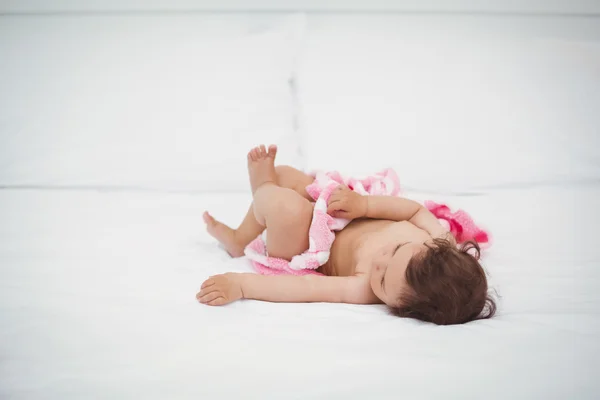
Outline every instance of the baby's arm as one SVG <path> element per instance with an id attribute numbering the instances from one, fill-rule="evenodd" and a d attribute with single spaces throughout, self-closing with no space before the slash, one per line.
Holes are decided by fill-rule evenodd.
<path id="1" fill-rule="evenodd" d="M 328 213 L 333 216 L 342 218 L 353 219 L 363 217 L 375 219 L 386 219 L 396 221 L 408 221 L 427 232 L 434 238 L 445 238 L 455 243 L 453 236 L 440 224 L 438 220 L 430 211 L 420 204 L 416 202 L 405 198 L 390 196 L 379 196 L 371 195 L 363 196 L 343 185 L 339 185 L 331 194 L 328 204 Z"/>
<path id="2" fill-rule="evenodd" d="M 366 215 L 368 218 L 381 219 L 385 219 L 397 221 L 409 221 L 419 228 L 424 230 L 430 234 L 433 238 L 446 238 L 451 241 L 455 240 L 444 227 L 440 224 L 438 220 L 427 208 L 416 202 L 405 198 L 388 196 L 365 196 L 367 203 L 367 211 Z"/>
<path id="3" fill-rule="evenodd" d="M 243 274 L 242 283 L 244 298 L 277 302 L 321 302 L 366 304 L 368 291 L 364 291 L 365 286 L 360 277 L 354 276 L 350 277 L 320 276 L 316 275 L 294 276 L 288 275 L 270 276 L 251 274 Z"/>
<path id="4" fill-rule="evenodd" d="M 211 277 L 202 284 L 201 290 L 196 296 L 199 301 L 211 305 L 223 305 L 242 298 L 261 300 L 272 302 L 324 302 L 362 304 L 370 304 L 376 302 L 361 276 L 343 277 L 335 277 L 311 275 L 301 276 L 282 275 L 278 276 L 268 276 L 249 273 L 228 273 Z"/>

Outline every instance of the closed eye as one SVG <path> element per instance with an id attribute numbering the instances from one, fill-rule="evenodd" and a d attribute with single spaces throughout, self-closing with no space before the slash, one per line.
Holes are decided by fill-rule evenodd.
<path id="1" fill-rule="evenodd" d="M 392 256 L 394 256 L 398 250 L 404 243 L 402 243 L 398 245 L 395 249 Z"/>
<path id="2" fill-rule="evenodd" d="M 385 271 L 384 273 L 381 280 L 381 286 L 384 292 L 385 292 L 385 286 L 384 288 L 385 280 Z M 400 243 L 394 250 L 392 256 L 393 257 L 401 246 L 407 243 Z M 386 271 L 387 273 L 387 270 Z"/>

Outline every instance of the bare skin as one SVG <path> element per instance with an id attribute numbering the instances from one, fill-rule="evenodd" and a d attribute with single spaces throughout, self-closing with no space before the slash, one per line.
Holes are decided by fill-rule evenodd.
<path id="1" fill-rule="evenodd" d="M 399 294 L 407 288 L 404 275 L 408 263 L 412 256 L 425 249 L 424 244 L 433 237 L 445 237 L 449 234 L 428 211 L 418 203 L 403 198 L 382 196 L 361 196 L 347 188 L 339 187 L 330 198 L 328 211 L 331 215 L 352 219 L 351 223 L 336 235 L 329 261 L 318 270 L 326 276 L 266 276 L 254 274 L 227 273 L 211 277 L 205 281 L 196 297 L 199 302 L 210 305 L 222 305 L 243 298 L 277 302 L 341 302 L 357 304 L 385 303 L 397 307 Z M 275 169 L 274 161 L 277 150 L 275 146 L 259 146 L 248 153 L 248 168 L 254 200 L 246 217 L 236 231 L 204 213 L 208 232 L 221 242 L 232 256 L 240 256 L 245 246 L 266 228 L 267 231 L 267 249 L 270 255 L 288 259 L 308 249 L 308 231 L 312 217 L 313 205 L 304 188 L 313 181 L 312 177 L 290 167 Z"/>
<path id="2" fill-rule="evenodd" d="M 206 225 L 207 232 L 221 243 L 230 256 L 235 257 L 240 257 L 244 255 L 243 251 L 247 244 L 264 231 L 265 227 L 257 222 L 254 213 L 254 204 L 251 204 L 245 218 L 237 229 L 233 229 L 212 217 L 207 211 L 203 213 L 203 218 Z M 305 188 L 314 181 L 314 178 L 292 167 L 285 165 L 275 166 L 276 180 L 277 184 L 281 187 L 293 190 L 308 201 L 312 202 L 312 199 L 306 191 Z"/>

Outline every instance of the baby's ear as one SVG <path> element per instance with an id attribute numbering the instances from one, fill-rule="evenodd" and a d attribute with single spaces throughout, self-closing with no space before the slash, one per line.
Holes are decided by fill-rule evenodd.
<path id="1" fill-rule="evenodd" d="M 463 243 L 460 249 L 462 253 L 468 254 L 475 258 L 476 260 L 480 260 L 481 251 L 479 246 L 477 242 L 473 241 L 468 241 L 464 243 Z"/>

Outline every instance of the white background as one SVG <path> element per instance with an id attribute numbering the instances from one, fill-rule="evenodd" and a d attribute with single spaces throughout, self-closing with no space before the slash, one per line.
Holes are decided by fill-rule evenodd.
<path id="1" fill-rule="evenodd" d="M 192 10 L 215 11 L 329 11 L 347 12 L 352 11 L 380 11 L 384 12 L 397 11 L 422 12 L 481 12 L 506 13 L 600 14 L 600 4 L 593 0 L 531 0 L 523 1 L 515 0 L 498 2 L 490 0 L 456 0 L 452 1 L 436 0 L 329 0 L 325 1 L 311 0 L 255 0 L 251 1 L 237 0 L 170 0 L 109 0 L 105 1 L 91 0 L 84 1 L 70 0 L 1 0 L 0 10 L 7 12 L 83 11 L 132 10 Z"/>
<path id="2" fill-rule="evenodd" d="M 406 1 L 332 2 L 0 1 L 0 262 L 0 399 L 201 399 L 264 398 L 331 399 L 521 399 L 597 399 L 600 393 L 600 307 L 599 186 L 600 6 L 594 1 L 426 2 Z M 222 308 L 203 307 L 194 301 L 198 287 L 209 275 L 229 271 L 251 271 L 246 259 L 231 260 L 204 230 L 200 217 L 206 208 L 228 224 L 238 225 L 250 202 L 242 160 L 248 145 L 260 140 L 278 140 L 282 159 L 299 167 L 333 167 L 366 172 L 385 163 L 396 167 L 410 198 L 437 200 L 467 211 L 492 234 L 493 246 L 483 257 L 492 287 L 500 293 L 498 314 L 494 319 L 445 328 L 389 316 L 385 307 L 330 304 L 278 304 L 243 300 Z M 454 101 L 459 89 L 467 102 Z M 206 108 L 213 112 L 204 118 L 196 118 Z M 289 16 L 284 11 L 313 11 Z M 449 166 L 446 154 L 458 154 Z M 476 159 L 479 168 L 464 167 Z"/>

